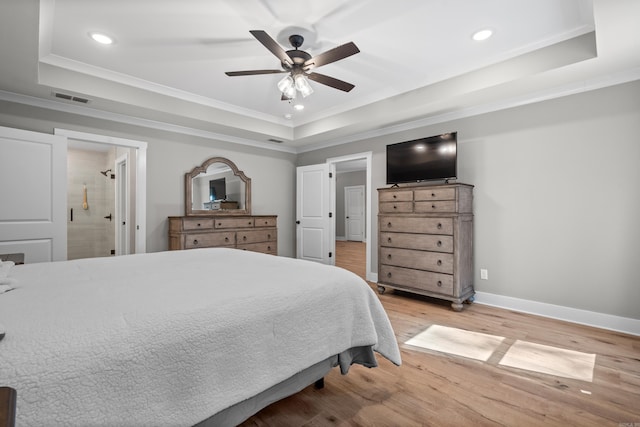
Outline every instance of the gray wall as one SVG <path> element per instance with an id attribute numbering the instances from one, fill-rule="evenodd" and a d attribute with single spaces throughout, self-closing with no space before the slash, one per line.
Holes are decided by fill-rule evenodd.
<path id="1" fill-rule="evenodd" d="M 346 220 L 345 207 L 345 200 L 344 191 L 345 187 L 349 186 L 364 185 L 366 190 L 366 171 L 354 171 L 350 172 L 338 172 L 336 175 L 336 228 L 335 233 L 337 238 L 342 238 L 346 237 L 345 220 Z M 366 231 L 366 225 L 365 227 L 365 233 Z"/>
<path id="2" fill-rule="evenodd" d="M 168 216 L 184 215 L 184 174 L 210 157 L 219 156 L 232 160 L 252 181 L 252 214 L 278 214 L 278 253 L 284 256 L 295 256 L 294 214 L 295 210 L 295 155 L 225 142 L 217 140 L 178 134 L 60 112 L 8 102 L 0 101 L 0 126 L 17 128 L 51 134 L 55 127 L 147 142 L 147 251 L 152 252 L 168 250 Z"/>
<path id="3" fill-rule="evenodd" d="M 376 188 L 385 186 L 385 144 L 451 131 L 458 131 L 458 181 L 475 185 L 474 198 L 475 228 L 474 232 L 475 282 L 478 291 L 636 319 L 640 319 L 640 281 L 636 264 L 640 255 L 640 81 L 535 104 L 448 122 L 299 155 L 298 165 L 322 163 L 328 158 L 373 150 L 372 170 L 374 219 L 378 213 Z M 377 264 L 377 228 L 374 220 L 372 240 L 373 271 Z M 479 268 L 489 269 L 489 280 L 480 280 Z"/>
<path id="4" fill-rule="evenodd" d="M 639 81 L 535 104 L 448 122 L 298 155 L 297 166 L 324 162 L 327 158 L 372 151 L 372 218 L 377 216 L 377 188 L 385 186 L 385 144 L 454 130 L 459 132 L 459 181 L 475 184 L 475 284 L 479 291 L 636 319 L 640 319 L 640 288 L 635 266 L 640 253 L 640 192 L 637 187 L 640 182 L 640 85 Z M 254 214 L 277 214 L 279 226 L 279 254 L 295 256 L 295 155 L 149 129 L 0 101 L 0 125 L 48 133 L 56 127 L 139 140 L 148 141 L 147 248 L 150 252 L 167 249 L 167 215 L 183 215 L 183 174 L 210 156 L 228 157 L 252 179 L 253 209 Z M 374 219 L 371 240 L 374 272 L 377 262 L 377 232 Z M 489 269 L 489 280 L 479 280 L 479 268 Z"/>

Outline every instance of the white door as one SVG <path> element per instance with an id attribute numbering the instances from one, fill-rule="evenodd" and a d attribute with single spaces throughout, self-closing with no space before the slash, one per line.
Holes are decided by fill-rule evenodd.
<path id="1" fill-rule="evenodd" d="M 24 254 L 24 263 L 58 261 L 67 259 L 67 205 L 66 201 L 67 187 L 67 141 L 66 137 L 9 128 L 0 127 L 0 254 Z"/>
<path id="2" fill-rule="evenodd" d="M 297 251 L 297 258 L 309 260 L 327 264 L 335 264 L 333 255 L 335 243 L 333 235 L 331 204 L 331 181 L 330 174 L 334 175 L 331 171 L 332 167 L 328 164 L 297 167 L 297 186 L 296 219 L 297 229 L 296 233 Z"/>
<path id="3" fill-rule="evenodd" d="M 116 159 L 115 165 L 115 228 L 116 234 L 115 238 L 116 246 L 116 255 L 125 255 L 130 253 L 129 219 L 129 193 L 128 158 L 126 154 Z"/>
<path id="4" fill-rule="evenodd" d="M 345 200 L 345 222 L 346 240 L 364 242 L 364 225 L 365 188 L 362 184 L 357 186 L 349 186 L 344 188 Z"/>

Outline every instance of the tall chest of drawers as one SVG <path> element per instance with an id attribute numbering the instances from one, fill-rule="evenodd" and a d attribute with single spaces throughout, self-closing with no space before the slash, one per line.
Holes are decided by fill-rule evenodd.
<path id="1" fill-rule="evenodd" d="M 215 247 L 227 247 L 247 250 L 277 255 L 277 216 L 267 215 L 235 216 L 183 216 L 169 217 L 169 250 L 176 250 Z"/>
<path id="2" fill-rule="evenodd" d="M 451 301 L 454 311 L 461 311 L 465 300 L 472 301 L 474 296 L 472 247 L 473 235 L 473 185 L 457 183 L 451 184 L 379 189 L 378 240 L 379 244 L 378 261 L 378 291 L 383 294 L 387 287 Z"/>

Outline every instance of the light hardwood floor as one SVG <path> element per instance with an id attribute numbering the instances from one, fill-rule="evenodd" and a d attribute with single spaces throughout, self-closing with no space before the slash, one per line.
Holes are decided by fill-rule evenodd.
<path id="1" fill-rule="evenodd" d="M 379 367 L 372 369 L 355 366 L 343 377 L 336 368 L 327 376 L 325 389 L 317 390 L 310 386 L 295 395 L 269 406 L 245 422 L 242 426 L 497 426 L 589 426 L 640 427 L 640 338 L 614 332 L 476 304 L 466 305 L 461 313 L 452 312 L 449 303 L 410 295 L 390 292 L 380 297 L 394 328 L 402 352 L 403 364 L 399 368 L 379 356 Z M 593 382 L 574 380 L 499 366 L 498 363 L 508 348 L 517 339 L 578 351 L 597 354 Z M 437 324 L 507 337 L 487 363 L 405 346 L 404 341 L 433 324 Z M 336 260 L 338 265 L 364 276 L 364 243 L 337 242 Z"/>

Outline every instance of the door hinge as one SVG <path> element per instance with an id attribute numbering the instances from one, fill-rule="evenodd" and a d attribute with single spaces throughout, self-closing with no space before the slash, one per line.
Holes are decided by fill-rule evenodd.
<path id="1" fill-rule="evenodd" d="M 333 176 L 332 172 L 329 172 L 329 178 L 332 178 Z"/>
<path id="2" fill-rule="evenodd" d="M 332 258 L 332 252 L 329 252 L 329 258 Z"/>
<path id="3" fill-rule="evenodd" d="M 329 212 L 329 218 L 332 218 L 332 212 Z"/>

